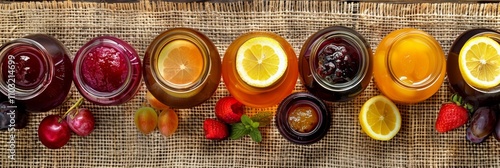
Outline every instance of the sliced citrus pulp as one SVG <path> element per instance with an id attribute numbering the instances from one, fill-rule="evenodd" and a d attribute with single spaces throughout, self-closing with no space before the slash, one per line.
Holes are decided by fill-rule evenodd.
<path id="1" fill-rule="evenodd" d="M 390 140 L 398 133 L 401 126 L 401 117 L 398 109 L 394 103 L 384 96 L 376 96 L 371 98 L 362 106 L 359 116 L 359 121 L 363 131 L 369 136 L 374 139 L 379 140 Z"/>
<path id="2" fill-rule="evenodd" d="M 203 57 L 201 52 L 196 45 L 188 41 L 184 40 L 175 40 L 166 45 L 160 52 L 158 60 L 158 66 L 160 74 L 167 82 L 177 85 L 190 85 L 196 82 L 201 76 L 203 69 L 204 63 Z"/>
<path id="3" fill-rule="evenodd" d="M 484 89 L 490 89 L 500 84 L 500 44 L 494 40 L 490 38 L 486 37 L 475 37 L 468 40 L 464 45 L 461 50 L 459 54 L 459 68 L 462 75 L 465 81 L 470 85 L 477 88 Z"/>
<path id="4" fill-rule="evenodd" d="M 283 76 L 287 68 L 288 63 L 287 56 L 284 51 L 279 42 L 271 38 L 267 37 L 256 37 L 250 39 L 242 44 L 238 50 L 236 58 L 236 69 L 238 74 L 243 81 L 249 85 L 254 87 L 263 88 L 273 85 L 277 81 Z"/>

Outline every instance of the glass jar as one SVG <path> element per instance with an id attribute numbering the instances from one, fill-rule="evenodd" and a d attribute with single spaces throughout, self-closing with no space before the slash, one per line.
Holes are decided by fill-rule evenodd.
<path id="1" fill-rule="evenodd" d="M 285 98 L 279 105 L 277 111 L 275 120 L 277 128 L 282 136 L 291 142 L 298 144 L 311 144 L 316 142 L 323 138 L 329 130 L 331 117 L 330 113 L 327 109 L 325 104 L 318 98 L 308 93 L 296 92 Z"/>
<path id="2" fill-rule="evenodd" d="M 443 83 L 446 71 L 446 60 L 442 49 L 439 43 L 430 35 L 421 30 L 406 28 L 393 31 L 383 38 L 376 50 L 374 57 L 374 77 L 376 85 L 383 95 L 384 95 L 396 103 L 405 104 L 417 103 L 426 100 L 437 92 Z"/>
<path id="3" fill-rule="evenodd" d="M 62 43 L 56 39 L 48 35 L 40 34 L 34 34 L 13 40 L 3 45 L 0 49 L 1 70 L 0 77 L 0 92 L 10 98 L 12 98 L 25 105 L 28 111 L 37 112 L 43 112 L 48 111 L 62 104 L 66 99 L 71 88 L 72 76 L 72 66 L 68 51 Z"/>
<path id="4" fill-rule="evenodd" d="M 247 106 L 259 108 L 268 107 L 276 105 L 292 92 L 295 87 L 298 78 L 297 61 L 297 57 L 291 45 L 284 39 L 278 35 L 270 32 L 250 32 L 242 35 L 233 41 L 228 48 L 224 56 L 222 64 L 222 75 L 225 85 L 230 93 L 239 101 Z M 242 47 L 246 42 L 253 43 L 262 46 L 268 46 L 273 45 L 273 52 L 285 55 L 286 57 L 286 66 L 282 75 L 277 78 L 275 82 L 268 86 L 262 87 L 256 87 L 244 81 L 237 70 L 237 57 Z"/>
<path id="5" fill-rule="evenodd" d="M 372 76 L 372 51 L 369 45 L 363 37 L 355 31 L 349 28 L 341 26 L 333 26 L 321 30 L 310 36 L 303 45 L 299 57 L 299 70 L 302 82 L 306 89 L 314 95 L 324 100 L 331 101 L 347 101 L 352 99 L 358 95 L 367 87 L 371 80 Z"/>
<path id="6" fill-rule="evenodd" d="M 134 48 L 124 41 L 115 37 L 109 36 L 101 36 L 91 40 L 81 47 L 75 56 L 74 61 L 74 81 L 77 88 L 84 98 L 95 104 L 102 105 L 119 105 L 128 101 L 138 92 L 142 76 L 140 59 Z"/>
<path id="7" fill-rule="evenodd" d="M 221 74 L 220 68 L 221 64 L 220 56 L 215 45 L 203 34 L 193 29 L 185 28 L 174 28 L 166 31 L 157 36 L 151 43 L 146 51 L 144 59 L 144 73 L 146 86 L 153 96 L 166 105 L 175 108 L 189 108 L 201 104 L 211 97 L 216 90 L 220 82 Z"/>
<path id="8" fill-rule="evenodd" d="M 458 58 L 460 51 L 465 43 L 470 39 L 474 37 L 488 37 L 493 39 L 498 42 L 500 39 L 500 33 L 494 30 L 488 29 L 471 29 L 464 32 L 458 36 L 452 45 L 448 54 L 447 65 L 447 79 L 449 83 L 450 88 L 455 92 L 462 96 L 463 100 L 477 107 L 481 106 L 485 106 L 498 104 L 498 100 L 500 99 L 500 87 L 496 87 L 490 90 L 486 90 L 474 87 L 470 85 L 464 80 L 459 68 Z"/>

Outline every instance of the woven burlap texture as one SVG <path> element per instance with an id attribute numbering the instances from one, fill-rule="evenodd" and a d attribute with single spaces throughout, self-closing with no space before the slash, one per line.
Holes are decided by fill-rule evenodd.
<path id="1" fill-rule="evenodd" d="M 0 167 L 423 167 L 458 167 L 465 166 L 500 167 L 499 142 L 490 137 L 483 143 L 475 145 L 465 141 L 465 126 L 442 135 L 435 132 L 434 124 L 440 105 L 447 100 L 451 93 L 446 81 L 436 94 L 424 102 L 412 105 L 398 105 L 403 120 L 400 132 L 391 141 L 375 141 L 363 133 L 358 122 L 358 112 L 364 102 L 371 97 L 380 94 L 372 81 L 368 88 L 354 100 L 347 102 L 331 102 L 327 104 L 332 113 L 332 124 L 326 137 L 312 145 L 304 146 L 291 144 L 280 135 L 274 123 L 262 130 L 264 140 L 259 144 L 252 142 L 249 137 L 240 140 L 212 141 L 204 139 L 202 124 L 205 118 L 215 118 L 214 107 L 217 100 L 229 94 L 223 82 L 208 101 L 197 107 L 176 110 L 179 116 L 179 129 L 172 137 L 164 137 L 158 131 L 146 136 L 137 131 L 133 122 L 133 114 L 145 101 L 146 87 L 142 85 L 140 92 L 129 102 L 120 106 L 100 106 L 85 102 L 83 106 L 92 110 L 96 118 L 96 130 L 88 137 L 73 136 L 69 143 L 61 149 L 51 150 L 43 146 L 37 138 L 38 123 L 48 114 L 62 114 L 80 95 L 73 86 L 71 99 L 62 106 L 49 112 L 31 114 L 27 128 L 16 131 L 16 161 L 8 160 L 9 132 L 0 132 Z M 0 4 L 0 44 L 29 34 L 40 33 L 52 35 L 64 43 L 73 55 L 84 43 L 97 36 L 112 35 L 123 39 L 135 47 L 142 59 L 148 44 L 161 32 L 174 27 L 189 27 L 201 31 L 215 43 L 222 58 L 230 43 L 241 34 L 252 31 L 267 31 L 276 33 L 288 40 L 298 54 L 304 41 L 315 32 L 328 26 L 341 25 L 355 29 L 367 39 L 374 51 L 383 37 L 393 30 L 410 27 L 426 31 L 438 40 L 446 53 L 457 36 L 465 30 L 482 27 L 500 30 L 499 4 L 457 4 L 451 3 L 417 4 L 355 3 L 322 1 L 316 2 L 288 1 L 213 3 L 175 3 L 154 1 L 150 2 L 108 4 L 85 2 L 17 2 Z M 273 107 L 265 109 L 245 109 L 250 113 L 277 109 Z M 295 91 L 305 91 L 298 80 Z"/>

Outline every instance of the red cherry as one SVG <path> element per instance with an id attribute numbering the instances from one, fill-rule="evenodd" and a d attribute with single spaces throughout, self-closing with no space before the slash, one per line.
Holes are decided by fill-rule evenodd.
<path id="1" fill-rule="evenodd" d="M 85 108 L 80 108 L 76 110 L 72 110 L 66 117 L 66 120 L 68 124 L 70 129 L 75 133 L 80 136 L 86 136 L 90 134 L 94 129 L 95 121 L 94 117 L 90 110 L 89 110 Z"/>
<path id="2" fill-rule="evenodd" d="M 38 137 L 42 144 L 51 149 L 57 149 L 63 147 L 69 140 L 71 136 L 70 128 L 69 127 L 65 119 L 63 121 L 59 115 L 49 115 L 43 119 L 39 125 L 38 132 Z"/>

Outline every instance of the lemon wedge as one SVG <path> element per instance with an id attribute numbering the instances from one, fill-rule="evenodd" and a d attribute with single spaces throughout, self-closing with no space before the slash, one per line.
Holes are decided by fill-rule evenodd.
<path id="1" fill-rule="evenodd" d="M 363 105 L 359 114 L 359 121 L 363 131 L 369 136 L 374 139 L 379 140 L 389 140 L 393 138 L 399 131 L 401 126 L 401 117 L 398 109 L 394 103 L 384 96 L 376 96 L 371 98 L 367 101 Z"/>
<path id="2" fill-rule="evenodd" d="M 263 88 L 268 87 L 272 85 L 277 81 L 285 74 L 287 67 L 288 63 L 287 56 L 285 52 L 281 46 L 279 42 L 274 39 L 267 37 L 255 37 L 248 40 L 242 44 L 238 50 L 236 58 L 236 69 L 238 74 L 243 81 L 247 84 L 254 87 Z"/>
<path id="3" fill-rule="evenodd" d="M 459 54 L 459 68 L 462 75 L 465 81 L 470 85 L 477 88 L 484 89 L 490 89 L 500 84 L 500 44 L 494 40 L 490 38 L 486 37 L 475 37 L 468 40 L 464 45 L 461 50 Z"/>

